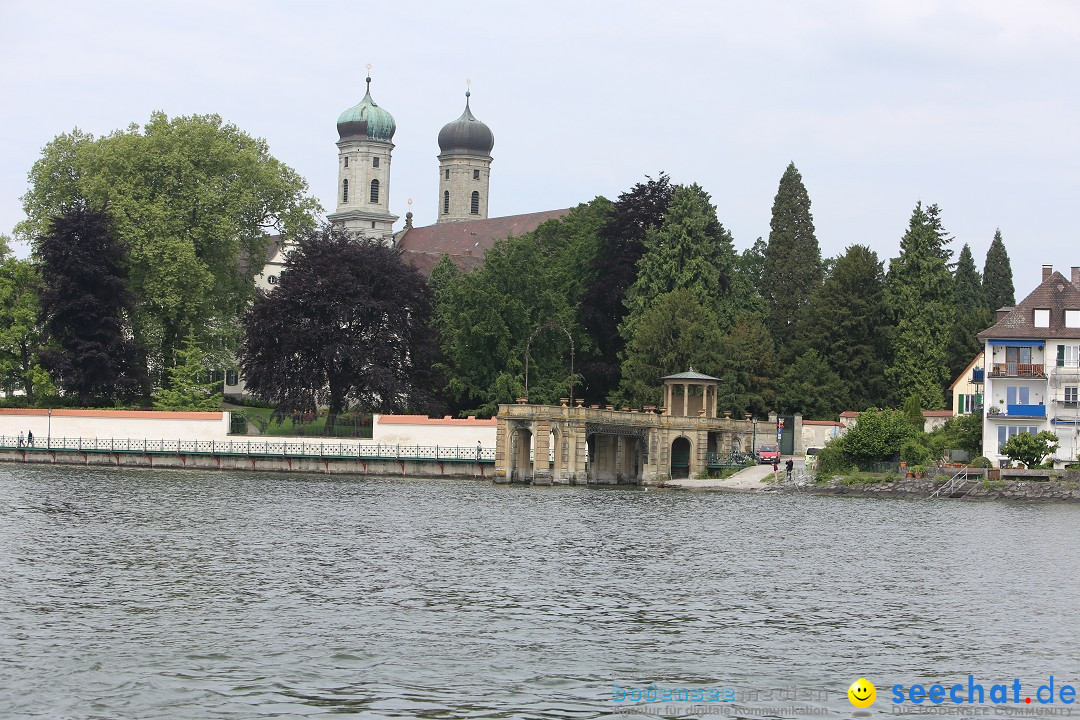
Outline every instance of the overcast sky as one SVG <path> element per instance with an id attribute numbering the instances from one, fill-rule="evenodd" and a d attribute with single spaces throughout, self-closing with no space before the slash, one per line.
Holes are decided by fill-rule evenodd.
<path id="1" fill-rule="evenodd" d="M 466 79 L 472 79 L 472 109 L 495 133 L 489 214 L 496 216 L 568 207 L 600 195 L 612 198 L 646 177 L 666 170 L 676 182 L 698 182 L 710 193 L 739 250 L 768 235 L 771 205 L 786 164 L 794 160 L 807 185 L 823 256 L 839 255 L 851 243 L 867 244 L 883 258 L 893 257 L 916 201 L 939 204 L 956 250 L 970 242 L 980 271 L 996 227 L 1000 227 L 1013 264 L 1018 300 L 1038 283 L 1040 264 L 1080 265 L 1076 212 L 1080 175 L 1080 3 L 1069 0 L 907 0 L 568 2 L 276 2 L 235 0 L 158 2 L 0 0 L 0 233 L 19 223 L 27 172 L 48 140 L 75 127 L 98 135 L 147 120 L 154 109 L 173 115 L 214 112 L 268 142 L 273 154 L 307 179 L 312 194 L 333 211 L 336 180 L 336 117 L 363 97 L 365 64 L 372 64 L 372 97 L 396 118 L 390 210 L 403 218 L 412 197 L 416 225 L 433 223 L 437 212 L 437 131 L 462 112 Z"/>

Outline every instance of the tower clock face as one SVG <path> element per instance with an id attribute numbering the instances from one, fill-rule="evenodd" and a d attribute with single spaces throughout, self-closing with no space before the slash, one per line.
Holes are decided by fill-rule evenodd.
<path id="1" fill-rule="evenodd" d="M 267 279 L 268 283 L 272 285 L 277 284 L 278 280 L 277 276 L 273 275 L 269 275 Z"/>

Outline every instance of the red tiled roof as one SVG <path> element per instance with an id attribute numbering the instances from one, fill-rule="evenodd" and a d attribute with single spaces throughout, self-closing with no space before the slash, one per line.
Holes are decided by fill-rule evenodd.
<path id="1" fill-rule="evenodd" d="M 1074 285 L 1059 272 L 1054 272 L 1034 290 L 1010 312 L 994 325 L 976 335 L 979 340 L 983 341 L 993 338 L 1010 339 L 1075 338 L 1080 337 L 1080 328 L 1066 328 L 1064 324 L 1064 310 L 1080 310 L 1080 289 Z M 1034 309 L 1050 309 L 1050 322 L 1047 328 L 1034 328 Z"/>
<path id="2" fill-rule="evenodd" d="M 533 231 L 543 222 L 561 217 L 568 213 L 570 209 L 562 209 L 541 212 L 477 220 L 445 223 L 407 229 L 399 239 L 398 246 L 402 249 L 404 258 L 427 276 L 443 254 L 449 254 L 461 270 L 470 271 L 481 264 L 484 252 L 492 246 L 496 240 Z"/>
<path id="3" fill-rule="evenodd" d="M 830 426 L 842 426 L 841 422 L 833 421 L 811 420 L 803 420 L 803 425 Z"/>

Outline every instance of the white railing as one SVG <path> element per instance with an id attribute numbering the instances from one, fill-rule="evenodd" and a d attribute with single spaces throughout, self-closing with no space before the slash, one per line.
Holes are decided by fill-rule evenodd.
<path id="1" fill-rule="evenodd" d="M 370 443 L 362 444 L 338 442 L 312 441 L 291 442 L 270 440 L 241 441 L 231 440 L 184 440 L 112 438 L 45 438 L 35 437 L 33 444 L 14 436 L 0 436 L 0 450 L 23 450 L 31 452 L 66 452 L 231 455 L 258 457 L 315 457 L 335 459 L 367 459 L 493 462 L 495 458 L 495 448 L 447 446 L 400 445 Z"/>

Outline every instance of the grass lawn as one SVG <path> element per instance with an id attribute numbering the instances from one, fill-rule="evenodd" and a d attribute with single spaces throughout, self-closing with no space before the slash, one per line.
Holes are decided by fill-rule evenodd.
<path id="1" fill-rule="evenodd" d="M 243 415 L 253 425 L 258 428 L 261 435 L 272 436 L 301 436 L 324 437 L 327 415 L 323 414 L 309 422 L 294 423 L 291 418 L 286 417 L 279 422 L 271 420 L 274 411 L 268 408 L 232 407 L 228 409 L 236 415 Z M 352 419 L 340 422 L 335 428 L 334 436 L 339 437 L 372 438 L 371 415 L 366 415 L 367 423 L 355 428 Z"/>

